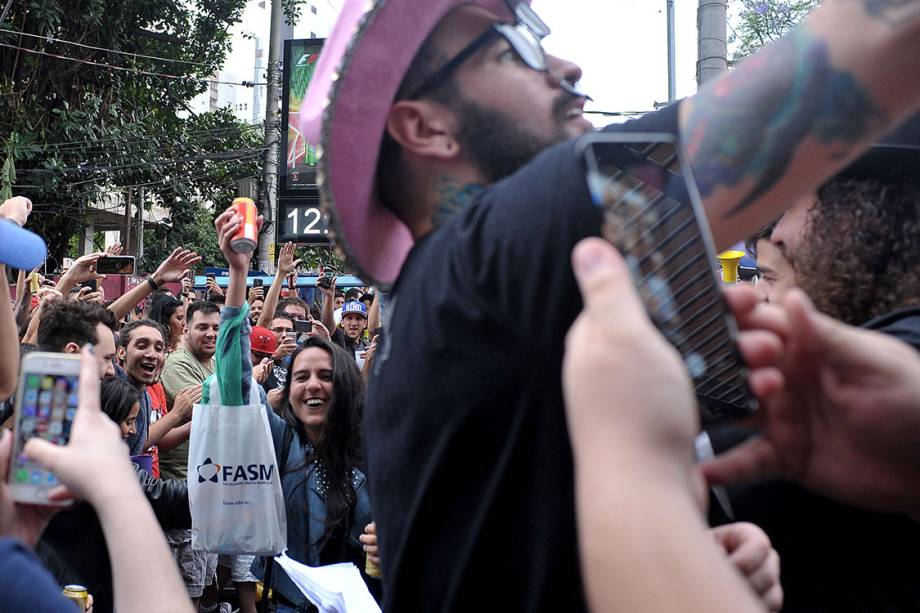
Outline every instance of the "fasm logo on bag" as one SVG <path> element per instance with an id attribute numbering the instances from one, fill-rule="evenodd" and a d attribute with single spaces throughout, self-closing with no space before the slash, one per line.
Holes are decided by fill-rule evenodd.
<path id="1" fill-rule="evenodd" d="M 199 483 L 209 482 L 218 483 L 223 483 L 227 485 L 258 484 L 268 484 L 272 482 L 275 465 L 256 464 L 242 465 L 225 464 L 223 465 L 215 463 L 208 456 L 197 468 Z"/>

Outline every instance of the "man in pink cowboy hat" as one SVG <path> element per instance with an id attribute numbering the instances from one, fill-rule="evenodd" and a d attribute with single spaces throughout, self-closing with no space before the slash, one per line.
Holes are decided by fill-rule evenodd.
<path id="1" fill-rule="evenodd" d="M 366 281 L 393 287 L 385 318 L 386 341 L 378 351 L 365 414 L 367 464 L 380 545 L 387 611 L 585 610 L 575 527 L 573 469 L 562 399 L 560 370 L 566 332 L 582 307 L 568 257 L 579 239 L 600 233 L 600 214 L 590 201 L 573 139 L 593 129 L 581 114 L 586 97 L 576 86 L 582 73 L 576 65 L 544 53 L 539 43 L 550 31 L 525 2 L 510 0 L 348 0 L 323 53 L 300 117 L 305 135 L 321 145 L 318 181 L 339 245 Z M 920 0 L 827 0 L 804 26 L 684 102 L 610 130 L 676 133 L 689 154 L 718 247 L 729 246 L 776 216 L 785 205 L 841 168 L 865 146 L 920 105 Z"/>

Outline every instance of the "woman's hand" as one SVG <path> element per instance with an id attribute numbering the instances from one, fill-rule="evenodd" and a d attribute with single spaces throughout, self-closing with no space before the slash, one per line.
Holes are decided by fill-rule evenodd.
<path id="1" fill-rule="evenodd" d="M 379 567 L 381 563 L 379 555 L 379 550 L 377 541 L 376 528 L 375 522 L 371 522 L 365 527 L 364 532 L 359 538 L 359 540 L 362 544 L 368 560 Z"/>

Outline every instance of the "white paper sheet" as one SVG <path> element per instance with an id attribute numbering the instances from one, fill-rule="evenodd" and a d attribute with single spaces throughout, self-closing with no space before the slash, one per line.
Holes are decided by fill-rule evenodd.
<path id="1" fill-rule="evenodd" d="M 275 557 L 275 561 L 302 592 L 322 613 L 381 613 L 380 608 L 369 592 L 358 569 L 354 564 L 346 563 L 317 567 L 311 567 L 293 560 L 284 553 Z"/>

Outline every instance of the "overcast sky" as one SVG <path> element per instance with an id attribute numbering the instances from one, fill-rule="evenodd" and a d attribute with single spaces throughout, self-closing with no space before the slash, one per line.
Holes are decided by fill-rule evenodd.
<path id="1" fill-rule="evenodd" d="M 665 0 L 533 0 L 532 6 L 551 28 L 553 33 L 543 42 L 547 52 L 575 61 L 584 71 L 581 87 L 595 99 L 587 106 L 588 110 L 619 111 L 646 111 L 652 109 L 654 103 L 667 101 L 667 37 Z M 697 53 L 696 11 L 699 0 L 675 0 L 676 59 L 677 93 L 678 98 L 692 94 L 696 91 L 695 72 Z M 598 126 L 619 120 L 590 117 Z"/>

